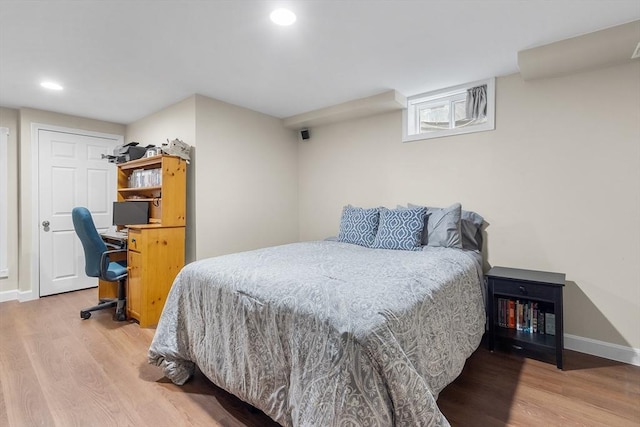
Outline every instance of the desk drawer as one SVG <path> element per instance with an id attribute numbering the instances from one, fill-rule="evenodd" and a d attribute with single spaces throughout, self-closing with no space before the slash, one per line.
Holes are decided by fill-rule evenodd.
<path id="1" fill-rule="evenodd" d="M 501 295 L 510 296 L 517 298 L 526 298 L 538 300 L 543 300 L 551 302 L 555 301 L 555 291 L 556 287 L 544 284 L 527 282 L 505 280 L 493 278 L 489 278 L 493 286 L 493 293 Z"/>
<path id="2" fill-rule="evenodd" d="M 144 246 L 144 234 L 141 230 L 137 229 L 131 229 L 130 227 L 128 234 L 128 250 L 140 251 Z"/>

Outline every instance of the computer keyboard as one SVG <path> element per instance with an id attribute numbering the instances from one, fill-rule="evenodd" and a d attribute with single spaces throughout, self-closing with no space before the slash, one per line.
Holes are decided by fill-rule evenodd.
<path id="1" fill-rule="evenodd" d="M 110 230 L 108 231 L 100 234 L 104 238 L 109 238 L 119 240 L 126 240 L 128 237 L 128 231 L 118 231 Z"/>

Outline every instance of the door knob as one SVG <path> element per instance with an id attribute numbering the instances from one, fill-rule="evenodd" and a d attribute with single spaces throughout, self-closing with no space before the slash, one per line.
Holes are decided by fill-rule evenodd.
<path id="1" fill-rule="evenodd" d="M 50 226 L 50 222 L 46 220 L 42 222 L 42 226 L 46 228 Z"/>

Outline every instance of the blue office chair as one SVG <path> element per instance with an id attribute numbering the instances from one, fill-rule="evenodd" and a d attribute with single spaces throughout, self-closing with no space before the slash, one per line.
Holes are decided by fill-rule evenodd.
<path id="1" fill-rule="evenodd" d="M 127 272 L 126 261 L 111 262 L 109 257 L 113 254 L 126 252 L 126 249 L 108 250 L 107 246 L 100 236 L 94 224 L 91 214 L 86 207 L 77 207 L 72 210 L 72 219 L 75 231 L 83 246 L 85 257 L 85 272 L 89 276 L 112 282 L 118 282 L 117 299 L 100 299 L 99 304 L 81 311 L 79 316 L 83 319 L 91 318 L 91 312 L 116 306 L 114 320 L 122 321 L 126 319 L 125 304 L 126 306 L 125 287 Z"/>

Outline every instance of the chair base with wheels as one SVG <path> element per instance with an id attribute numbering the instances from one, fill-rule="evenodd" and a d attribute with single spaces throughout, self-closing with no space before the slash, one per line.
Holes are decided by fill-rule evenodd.
<path id="1" fill-rule="evenodd" d="M 125 281 L 121 280 L 118 284 L 118 294 L 117 298 L 103 298 L 99 300 L 99 304 L 82 310 L 80 312 L 80 317 L 83 319 L 89 319 L 91 316 L 91 312 L 109 308 L 116 307 L 116 310 L 113 319 L 117 321 L 122 321 L 126 320 L 126 313 L 125 309 L 126 305 L 125 292 Z"/>
<path id="2" fill-rule="evenodd" d="M 107 250 L 107 245 L 100 236 L 95 226 L 89 210 L 84 207 L 77 207 L 72 210 L 72 218 L 75 230 L 82 244 L 85 256 L 85 273 L 90 277 L 96 277 L 108 282 L 118 282 L 117 299 L 101 299 L 97 305 L 81 310 L 79 315 L 83 319 L 91 318 L 91 312 L 114 307 L 116 308 L 114 320 L 121 321 L 126 320 L 126 305 L 125 286 L 127 275 L 127 267 L 125 261 L 111 261 L 111 255 L 126 253 L 126 249 Z"/>

